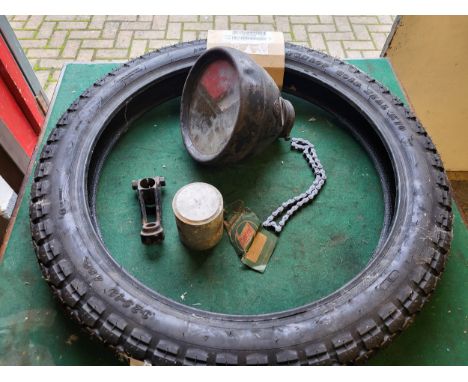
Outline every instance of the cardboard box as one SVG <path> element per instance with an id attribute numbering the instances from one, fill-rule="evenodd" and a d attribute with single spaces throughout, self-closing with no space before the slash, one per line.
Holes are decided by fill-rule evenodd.
<path id="1" fill-rule="evenodd" d="M 209 30 L 207 38 L 207 50 L 217 46 L 232 47 L 249 54 L 254 59 L 256 63 L 263 67 L 273 79 L 280 89 L 282 88 L 284 75 L 285 57 L 285 49 L 283 32 L 260 31 L 229 30 Z"/>

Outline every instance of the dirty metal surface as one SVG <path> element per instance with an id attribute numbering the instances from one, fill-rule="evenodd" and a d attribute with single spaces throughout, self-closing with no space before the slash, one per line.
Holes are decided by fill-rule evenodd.
<path id="1" fill-rule="evenodd" d="M 366 264 L 378 239 L 383 209 L 379 184 L 371 163 L 364 153 L 330 118 L 306 102 L 289 97 L 294 103 L 298 116 L 295 134 L 311 140 L 316 147 L 328 176 L 327 184 L 315 201 L 302 212 L 298 213 L 285 228 L 265 274 L 261 275 L 243 268 L 225 236 L 213 252 L 201 256 L 180 250 L 170 203 L 175 192 L 189 181 L 204 180 L 217 186 L 228 201 L 241 197 L 260 217 L 266 217 L 280 202 L 311 182 L 310 172 L 300 156 L 292 155 L 287 144 L 275 144 L 263 156 L 220 175 L 212 172 L 202 173 L 183 149 L 178 129 L 178 101 L 169 102 L 143 116 L 117 146 L 106 163 L 99 186 L 97 203 L 98 219 L 106 244 L 117 261 L 129 272 L 151 287 L 180 302 L 201 308 L 232 313 L 258 313 L 288 308 L 323 296 L 351 278 Z M 30 239 L 28 211 L 29 187 L 22 203 L 8 247 L 0 267 L 0 364 L 82 365 L 117 364 L 118 360 L 105 346 L 93 341 L 65 316 L 42 279 Z M 369 362 L 375 365 L 468 364 L 468 302 L 465 295 L 468 277 L 468 232 L 455 208 L 454 240 L 446 271 L 432 299 L 417 318 L 414 324 Z M 129 178 L 144 177 L 149 173 L 165 176 L 168 183 L 162 194 L 166 239 L 161 246 L 143 246 L 139 239 L 140 218 L 133 191 L 128 186 Z M 51 129 L 62 112 L 86 87 L 115 66 L 111 64 L 75 65 L 67 66 L 47 129 Z M 388 61 L 378 59 L 351 61 L 388 86 L 396 94 L 402 95 Z M 153 137 L 174 142 L 167 146 L 167 156 L 154 155 Z M 155 161 L 142 168 L 138 157 L 153 155 Z M 338 158 L 343 157 L 353 163 L 354 171 L 342 165 Z M 311 240 L 318 240 L 312 251 L 304 244 Z M 357 177 L 363 186 L 351 183 L 349 176 Z M 317 280 L 307 279 L 307 273 L 313 273 Z M 335 143 L 327 148 L 325 143 L 329 140 Z M 139 150 L 127 151 L 133 145 Z"/>
<path id="2" fill-rule="evenodd" d="M 164 177 L 157 176 L 150 178 L 144 178 L 132 181 L 132 189 L 136 190 L 138 201 L 140 206 L 141 220 L 141 228 L 140 235 L 142 243 L 147 245 L 157 243 L 159 243 L 164 240 L 164 233 L 161 216 L 161 188 L 166 185 Z"/>
<path id="3" fill-rule="evenodd" d="M 187 247 L 197 251 L 204 251 L 213 248 L 221 239 L 223 235 L 223 199 L 221 193 L 213 185 L 202 182 L 194 182 L 186 185 L 177 191 L 172 201 L 172 209 L 176 222 L 179 239 Z"/>
<path id="4" fill-rule="evenodd" d="M 181 114 L 181 131 L 186 149 L 196 161 L 206 164 L 219 165 L 235 163 L 254 154 L 259 153 L 279 137 L 288 137 L 294 122 L 294 110 L 290 102 L 282 98 L 279 90 L 272 77 L 247 54 L 238 50 L 226 47 L 215 47 L 200 56 L 190 71 L 185 84 L 180 102 Z"/>

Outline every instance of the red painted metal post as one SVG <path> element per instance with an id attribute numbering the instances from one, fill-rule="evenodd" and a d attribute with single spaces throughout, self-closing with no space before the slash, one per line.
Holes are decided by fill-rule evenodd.
<path id="1" fill-rule="evenodd" d="M 30 158 L 31 156 L 41 131 L 45 117 L 36 100 L 18 65 L 15 60 L 2 36 L 0 34 L 0 118 L 11 134 Z"/>

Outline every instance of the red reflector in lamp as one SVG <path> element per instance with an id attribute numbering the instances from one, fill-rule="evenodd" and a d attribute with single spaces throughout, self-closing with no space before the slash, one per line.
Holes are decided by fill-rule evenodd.
<path id="1" fill-rule="evenodd" d="M 196 61 L 187 78 L 183 91 L 181 109 L 181 127 L 184 143 L 189 153 L 196 161 L 207 164 L 222 164 L 236 162 L 252 154 L 260 152 L 268 145 L 279 137 L 287 138 L 293 126 L 295 115 L 293 107 L 289 101 L 281 98 L 279 89 L 265 70 L 254 62 L 250 56 L 233 48 L 214 48 L 207 51 Z"/>

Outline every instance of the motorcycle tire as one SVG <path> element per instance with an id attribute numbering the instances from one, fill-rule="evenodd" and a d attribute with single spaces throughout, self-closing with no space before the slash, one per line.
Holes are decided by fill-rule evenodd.
<path id="1" fill-rule="evenodd" d="M 76 99 L 58 121 L 48 138 L 37 163 L 31 191 L 30 214 L 32 238 L 42 272 L 53 292 L 69 314 L 88 332 L 120 353 L 154 364 L 209 365 L 318 365 L 362 363 L 409 325 L 430 296 L 443 272 L 452 236 L 452 219 L 450 190 L 441 160 L 431 140 L 414 114 L 382 85 L 353 66 L 320 52 L 286 43 L 284 91 L 311 101 L 337 116 L 369 153 L 379 173 L 384 193 L 385 222 L 377 249 L 366 267 L 348 283 L 324 298 L 290 310 L 260 315 L 228 315 L 199 310 L 169 299 L 148 288 L 130 275 L 115 262 L 101 240 L 95 212 L 96 187 L 103 162 L 117 140 L 141 114 L 155 106 L 180 95 L 188 72 L 196 60 L 206 49 L 206 42 L 201 40 L 160 49 L 124 64 L 95 83 Z"/>

